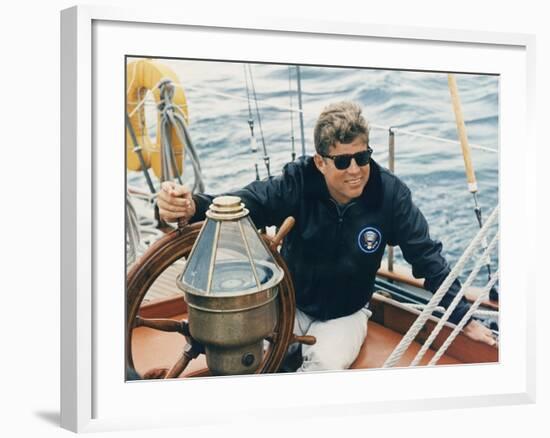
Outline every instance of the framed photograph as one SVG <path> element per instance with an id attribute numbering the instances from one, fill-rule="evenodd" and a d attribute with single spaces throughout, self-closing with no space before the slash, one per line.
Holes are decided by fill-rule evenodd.
<path id="1" fill-rule="evenodd" d="M 77 6 L 62 12 L 62 427 L 77 431 L 199 425 L 215 417 L 217 424 L 276 411 L 287 417 L 354 414 L 439 407 L 485 406 L 535 401 L 533 277 L 526 260 L 517 256 L 519 238 L 523 250 L 535 247 L 533 219 L 527 214 L 534 179 L 527 172 L 535 145 L 532 138 L 534 45 L 532 36 L 349 24 L 265 20 L 226 22 L 211 18 Z M 429 228 L 417 230 L 449 265 L 442 279 L 432 286 L 422 278 L 430 272 L 415 257 L 417 245 L 393 229 L 394 216 L 365 220 L 373 206 L 357 215 L 362 224 L 347 223 L 337 257 L 328 232 L 319 247 L 303 224 L 315 208 L 294 195 L 311 170 L 323 183 L 336 220 L 379 178 L 385 191 L 396 174 L 403 194 L 412 193 L 411 208 L 401 215 L 425 218 Z M 307 330 L 293 337 L 295 311 L 322 323 L 353 313 L 367 314 L 368 328 L 352 360 L 322 369 L 305 369 L 306 359 L 284 373 L 290 344 L 310 348 Z M 304 291 L 314 275 L 317 286 L 330 282 L 353 257 L 369 258 L 377 280 L 365 287 L 368 310 L 354 308 L 352 293 L 316 308 Z M 271 326 L 234 351 L 207 339 L 217 326 L 210 314 L 222 315 L 224 335 L 242 330 L 231 325 L 229 314 L 249 315 L 252 308 L 264 313 L 251 315 L 244 331 L 249 336 L 273 312 Z M 322 117 L 332 111 L 352 112 L 360 110 L 366 134 L 336 137 L 323 149 Z M 460 282 L 455 291 L 472 311 L 458 320 L 438 304 L 457 278 Z M 194 203 L 193 211 L 180 223 L 168 213 L 162 190 Z M 295 248 L 297 233 L 316 250 L 302 249 L 309 263 L 298 266 L 280 244 L 290 238 Z M 281 200 L 264 219 L 255 203 L 276 186 Z M 485 342 L 472 340 L 463 329 L 471 317 L 491 335 Z M 287 216 L 298 210 L 295 227 L 279 241 Z M 237 298 L 256 299 L 260 291 L 266 302 L 245 309 Z M 215 194 L 239 194 L 245 202 L 217 198 L 209 208 Z M 222 294 L 223 310 L 208 307 Z M 326 277 L 316 263 L 335 268 Z M 287 179 L 303 169 L 304 173 L 289 186 Z M 280 264 L 285 280 L 275 280 Z M 348 326 L 338 336 L 347 343 Z M 341 287 L 355 288 L 352 279 Z"/>

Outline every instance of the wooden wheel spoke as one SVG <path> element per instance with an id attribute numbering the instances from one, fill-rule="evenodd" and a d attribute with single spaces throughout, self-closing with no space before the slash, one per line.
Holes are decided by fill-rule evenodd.
<path id="1" fill-rule="evenodd" d="M 283 222 L 276 234 L 273 238 L 266 236 L 265 237 L 269 242 L 269 246 L 272 252 L 277 252 L 278 247 L 281 245 L 283 240 L 295 225 L 295 219 L 292 217 L 287 217 Z"/>
<path id="2" fill-rule="evenodd" d="M 161 331 L 168 332 L 177 332 L 185 336 L 189 336 L 189 332 L 188 323 L 184 320 L 177 320 L 161 318 L 143 318 L 136 315 L 134 328 L 141 327 L 146 327 Z"/>
<path id="3" fill-rule="evenodd" d="M 184 354 L 182 354 L 178 360 L 167 373 L 165 377 L 165 379 L 176 378 L 180 376 L 182 372 L 183 372 L 191 360 L 192 358 Z"/>
<path id="4" fill-rule="evenodd" d="M 203 347 L 199 344 L 192 340 L 192 343 L 188 343 L 185 347 L 183 353 L 172 367 L 166 374 L 165 379 L 174 378 L 178 378 L 188 365 L 190 361 L 196 358 L 200 354 L 204 351 Z"/>
<path id="5" fill-rule="evenodd" d="M 308 345 L 314 345 L 316 342 L 316 338 L 313 336 L 307 335 L 303 336 L 293 335 L 290 343 L 298 343 Z"/>

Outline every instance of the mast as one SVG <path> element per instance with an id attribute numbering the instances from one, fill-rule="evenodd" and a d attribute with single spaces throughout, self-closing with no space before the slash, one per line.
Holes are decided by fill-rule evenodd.
<path id="1" fill-rule="evenodd" d="M 472 195 L 474 200 L 474 210 L 480 229 L 483 225 L 481 208 L 478 203 L 477 194 L 478 189 L 477 182 L 471 157 L 471 150 L 469 144 L 464 120 L 462 112 L 461 104 L 456 81 L 454 74 L 448 74 L 448 84 L 450 92 L 456 124 L 462 152 L 468 185 L 468 189 Z M 490 260 L 487 256 L 486 266 L 489 278 L 491 278 L 491 271 Z M 491 289 L 492 298 L 497 299 L 496 289 Z M 483 249 L 487 248 L 487 243 L 485 239 L 482 243 Z"/>

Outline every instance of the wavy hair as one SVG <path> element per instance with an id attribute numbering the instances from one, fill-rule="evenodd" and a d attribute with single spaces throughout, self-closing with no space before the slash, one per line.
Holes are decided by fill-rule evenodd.
<path id="1" fill-rule="evenodd" d="M 369 133 L 369 124 L 362 115 L 361 107 L 357 103 L 346 101 L 331 104 L 324 108 L 317 121 L 314 130 L 314 141 L 316 152 L 321 155 L 325 155 L 329 154 L 329 148 L 338 142 L 343 143 L 352 143 L 357 137 L 361 137 L 368 145 Z"/>

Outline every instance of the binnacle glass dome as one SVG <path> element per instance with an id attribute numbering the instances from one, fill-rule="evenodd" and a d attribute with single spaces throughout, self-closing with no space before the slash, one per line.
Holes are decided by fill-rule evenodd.
<path id="1" fill-rule="evenodd" d="M 265 243 L 259 235 L 240 198 L 233 196 L 223 196 L 214 199 L 207 213 L 207 220 L 191 252 L 185 267 L 178 281 L 178 285 L 187 292 L 201 295 L 218 296 L 232 296 L 252 294 L 277 285 L 281 280 L 284 274 L 273 258 Z"/>

